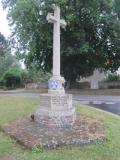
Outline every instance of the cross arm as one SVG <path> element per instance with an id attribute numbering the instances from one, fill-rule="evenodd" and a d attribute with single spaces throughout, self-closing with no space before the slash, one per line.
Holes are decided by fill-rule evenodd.
<path id="1" fill-rule="evenodd" d="M 60 23 L 61 27 L 65 29 L 67 25 L 66 21 L 62 19 L 61 18 Z"/>
<path id="2" fill-rule="evenodd" d="M 47 21 L 50 23 L 53 23 L 57 21 L 55 17 L 54 17 L 52 13 L 48 13 L 47 17 Z"/>
<path id="3" fill-rule="evenodd" d="M 55 5 L 56 4 L 52 4 L 52 6 L 53 10 L 60 9 L 60 7 Z"/>

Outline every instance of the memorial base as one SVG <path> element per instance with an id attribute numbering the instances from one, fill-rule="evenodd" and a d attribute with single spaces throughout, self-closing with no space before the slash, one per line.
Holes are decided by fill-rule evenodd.
<path id="1" fill-rule="evenodd" d="M 35 114 L 35 121 L 46 126 L 52 126 L 63 127 L 72 126 L 75 122 L 76 118 L 75 107 L 72 106 L 72 95 L 70 94 L 57 95 L 47 94 L 41 94 L 40 97 L 40 105 L 37 110 Z"/>

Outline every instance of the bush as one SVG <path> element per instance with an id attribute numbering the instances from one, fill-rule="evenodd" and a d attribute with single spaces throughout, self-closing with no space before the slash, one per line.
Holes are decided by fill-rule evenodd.
<path id="1" fill-rule="evenodd" d="M 106 81 L 110 82 L 113 81 L 120 81 L 120 76 L 116 73 L 112 74 L 109 74 L 107 78 L 106 77 Z"/>
<path id="2" fill-rule="evenodd" d="M 20 68 L 16 67 L 18 68 L 11 68 L 7 71 L 4 73 L 3 78 L 4 85 L 7 87 L 13 88 L 22 87 L 24 85 L 25 79 L 27 76 L 27 72 L 26 72 Z"/>
<path id="3" fill-rule="evenodd" d="M 6 87 L 15 88 L 20 86 L 21 84 L 21 77 L 20 76 L 13 73 L 10 73 L 8 70 L 4 75 L 4 83 Z"/>
<path id="4" fill-rule="evenodd" d="M 0 86 L 4 86 L 4 81 L 2 77 L 0 80 Z"/>

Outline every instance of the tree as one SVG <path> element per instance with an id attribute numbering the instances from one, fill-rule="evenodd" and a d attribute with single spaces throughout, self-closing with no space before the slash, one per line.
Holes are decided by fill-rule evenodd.
<path id="1" fill-rule="evenodd" d="M 7 41 L 4 36 L 0 33 L 0 79 L 1 79 L 5 71 L 6 71 L 11 67 L 20 66 L 20 65 L 18 61 L 15 57 L 15 56 L 12 55 L 11 52 L 9 45 Z"/>
<path id="2" fill-rule="evenodd" d="M 4 36 L 0 33 L 0 56 L 4 56 L 4 53 L 6 48 L 6 44 L 7 44 Z"/>
<path id="3" fill-rule="evenodd" d="M 18 56 L 21 58 L 25 58 L 25 63 L 29 69 L 29 64 L 34 63 L 37 69 L 42 69 L 45 71 L 51 71 L 52 65 L 52 30 L 53 26 L 46 21 L 46 17 L 48 12 L 54 12 L 51 8 L 51 4 L 55 3 L 61 6 L 62 10 L 62 17 L 65 18 L 68 24 L 66 30 L 61 30 L 62 34 L 61 43 L 62 41 L 61 50 L 61 63 L 62 68 L 61 72 L 65 78 L 69 81 L 75 81 L 77 77 L 82 76 L 86 76 L 92 73 L 95 68 L 99 68 L 113 71 L 117 70 L 120 65 L 120 5 L 119 0 L 80 0 L 82 1 L 76 0 L 24 0 L 2 0 L 3 6 L 9 10 L 8 17 L 11 24 L 14 28 L 14 32 L 12 38 L 12 42 L 18 45 L 14 46 L 18 49 Z"/>
<path id="4" fill-rule="evenodd" d="M 44 72 L 44 71 L 39 69 L 38 71 L 37 67 L 33 64 L 35 63 L 33 63 L 29 65 L 28 74 L 28 79 L 32 81 L 33 82 L 45 82 L 49 80 L 52 75 L 49 73 Z"/>

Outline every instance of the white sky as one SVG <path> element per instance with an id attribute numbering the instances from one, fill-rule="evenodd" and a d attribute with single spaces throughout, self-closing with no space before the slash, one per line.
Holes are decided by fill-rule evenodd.
<path id="1" fill-rule="evenodd" d="M 7 12 L 6 10 L 3 11 L 1 4 L 1 0 L 0 1 L 0 31 L 6 38 L 10 36 L 10 28 L 8 24 L 8 22 L 6 18 Z"/>

